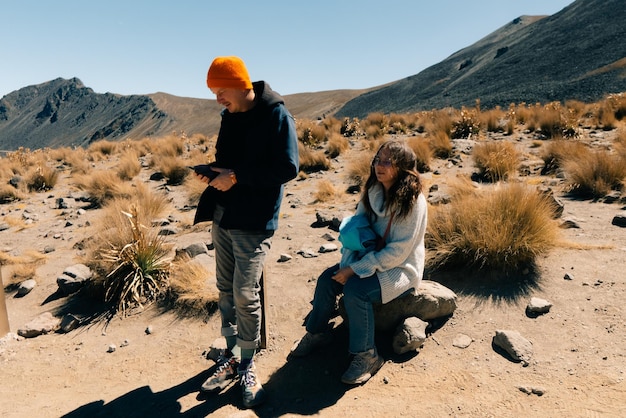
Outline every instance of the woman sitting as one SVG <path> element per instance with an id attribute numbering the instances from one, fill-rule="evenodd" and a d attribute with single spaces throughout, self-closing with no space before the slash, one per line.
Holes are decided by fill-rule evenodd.
<path id="1" fill-rule="evenodd" d="M 353 356 L 351 364 L 340 380 L 347 384 L 363 384 L 383 366 L 384 360 L 378 353 L 374 343 L 375 326 L 373 304 L 384 304 L 412 289 L 417 290 L 423 275 L 425 256 L 424 238 L 427 221 L 427 205 L 419 175 L 416 169 L 416 155 L 406 143 L 399 141 L 388 141 L 381 146 L 374 157 L 362 197 L 357 206 L 355 215 L 366 215 L 375 233 L 384 239 L 384 243 L 371 251 L 364 253 L 343 247 L 340 263 L 324 271 L 318 279 L 314 295 L 312 310 L 306 322 L 306 335 L 292 347 L 290 355 L 296 357 L 306 356 L 317 348 L 331 342 L 329 322 L 335 310 L 337 298 L 342 293 L 349 326 L 349 351 Z"/>

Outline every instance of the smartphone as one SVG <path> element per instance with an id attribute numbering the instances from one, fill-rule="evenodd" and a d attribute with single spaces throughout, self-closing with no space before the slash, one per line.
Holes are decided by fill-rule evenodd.
<path id="1" fill-rule="evenodd" d="M 218 172 L 211 169 L 211 165 L 207 164 L 199 164 L 201 165 L 190 166 L 189 168 L 195 171 L 195 173 L 202 175 L 209 178 L 211 180 L 212 180 L 220 174 Z"/>

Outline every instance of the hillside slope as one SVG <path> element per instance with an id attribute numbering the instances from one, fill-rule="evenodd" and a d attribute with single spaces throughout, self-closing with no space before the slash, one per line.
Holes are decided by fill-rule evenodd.
<path id="1" fill-rule="evenodd" d="M 607 94 L 626 91 L 626 25 L 626 3 L 622 0 L 578 0 L 551 17 L 521 16 L 476 43 L 453 54 L 443 61 L 426 69 L 418 74 L 353 99 L 337 112 L 337 116 L 363 117 L 372 112 L 399 113 L 448 107 L 473 106 L 478 98 L 484 107 L 507 106 L 512 103 L 531 103 L 569 100 L 598 101 Z"/>

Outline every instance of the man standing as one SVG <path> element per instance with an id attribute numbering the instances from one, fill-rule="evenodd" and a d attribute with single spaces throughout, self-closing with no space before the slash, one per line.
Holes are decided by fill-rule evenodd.
<path id="1" fill-rule="evenodd" d="M 216 275 L 219 298 L 218 304 L 221 317 L 221 334 L 225 337 L 227 348 L 218 360 L 216 372 L 202 385 L 202 391 L 213 392 L 225 388 L 232 379 L 240 378 L 244 407 L 253 407 L 265 401 L 265 393 L 257 377 L 253 357 L 259 346 L 262 310 L 259 292 L 264 263 L 271 244 L 271 239 L 276 229 L 285 183 L 296 177 L 299 167 L 297 136 L 294 119 L 285 107 L 283 98 L 264 81 L 251 82 L 246 66 L 240 58 L 232 56 L 216 57 L 208 70 L 207 84 L 223 107 L 221 125 L 216 144 L 215 162 L 210 165 L 217 175 L 212 181 L 207 176 L 199 175 L 209 186 L 199 202 L 196 220 L 212 219 L 212 235 L 216 259 Z M 199 213 L 207 207 L 211 207 L 211 213 Z M 202 200 L 213 199 L 213 206 Z"/>

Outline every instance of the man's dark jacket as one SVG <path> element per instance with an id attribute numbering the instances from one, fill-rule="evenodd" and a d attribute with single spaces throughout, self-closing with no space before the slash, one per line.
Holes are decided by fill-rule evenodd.
<path id="1" fill-rule="evenodd" d="M 237 182 L 229 191 L 221 192 L 209 186 L 202 195 L 199 202 L 194 223 L 211 220 L 214 203 L 225 208 L 219 227 L 226 229 L 259 230 L 277 230 L 279 213 L 284 190 L 284 183 L 296 177 L 299 167 L 298 145 L 294 118 L 285 107 L 283 98 L 271 89 L 268 83 L 261 81 L 252 84 L 256 96 L 254 108 L 246 112 L 230 113 L 226 108 L 221 112 L 222 119 L 217 141 L 214 166 L 232 169 L 235 173 Z"/>

